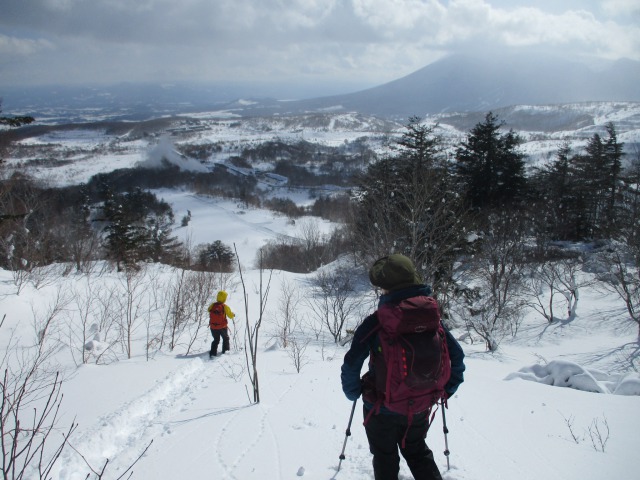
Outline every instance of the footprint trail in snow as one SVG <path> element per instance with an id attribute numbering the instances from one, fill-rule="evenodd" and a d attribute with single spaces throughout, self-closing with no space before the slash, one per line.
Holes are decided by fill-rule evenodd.
<path id="1" fill-rule="evenodd" d="M 74 448 L 84 456 L 93 469 L 99 471 L 109 458 L 108 470 L 112 473 L 124 471 L 136 460 L 154 438 L 162 433 L 168 420 L 193 400 L 192 393 L 203 386 L 212 372 L 201 358 L 195 358 L 168 375 L 148 391 L 114 411 L 100 418 L 94 425 L 83 432 L 71 442 Z M 89 468 L 79 454 L 69 449 L 61 459 L 56 477 L 70 480 L 85 479 Z"/>

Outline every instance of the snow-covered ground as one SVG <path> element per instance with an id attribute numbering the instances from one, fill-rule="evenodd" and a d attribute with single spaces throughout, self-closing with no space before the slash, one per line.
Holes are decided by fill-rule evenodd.
<path id="1" fill-rule="evenodd" d="M 129 168 L 148 161 L 159 153 L 175 156 L 175 147 L 191 145 L 215 145 L 219 147 L 200 165 L 196 159 L 183 159 L 183 167 L 198 170 L 209 168 L 215 163 L 225 162 L 245 149 L 269 141 L 296 143 L 303 141 L 326 147 L 336 147 L 356 141 L 362 142 L 378 155 L 390 154 L 390 138 L 399 137 L 404 131 L 404 125 L 353 113 L 313 114 L 285 117 L 275 116 L 259 118 L 229 118 L 219 112 L 183 115 L 165 120 L 162 124 L 154 126 L 132 122 L 129 131 L 109 132 L 98 124 L 78 125 L 76 131 L 67 125 L 20 141 L 17 149 L 6 157 L 8 167 L 21 169 L 27 166 L 31 175 L 57 185 L 70 185 L 84 181 L 92 175 L 120 168 Z M 512 128 L 524 139 L 520 149 L 526 156 L 528 166 L 535 166 L 554 158 L 559 148 L 567 141 L 575 154 L 581 153 L 588 140 L 595 132 L 605 136 L 604 125 L 608 122 L 614 122 L 619 140 L 627 145 L 627 154 L 623 161 L 629 162 L 637 157 L 637 146 L 640 142 L 640 102 L 594 102 L 590 103 L 547 106 L 520 106 L 503 109 L 496 113 L 505 123 L 504 128 Z M 439 127 L 433 132 L 440 136 L 449 154 L 453 155 L 456 147 L 464 140 L 476 121 L 482 121 L 482 115 L 471 116 L 474 121 L 465 120 L 466 114 L 448 113 L 424 118 L 425 123 Z M 55 164 L 43 164 L 42 158 L 73 161 L 62 168 Z M 547 131 L 541 130 L 546 121 L 557 126 Z M 265 171 L 274 166 L 266 164 L 261 165 Z M 527 128 L 520 128 L 512 123 L 523 123 Z M 574 124 L 569 120 L 577 118 L 581 121 Z M 526 121 L 536 117 L 537 121 Z"/>
<path id="2" fill-rule="evenodd" d="M 12 341 L 7 362 L 30 352 L 37 343 L 37 335 L 59 297 L 69 301 L 57 315 L 46 341 L 54 353 L 52 360 L 65 375 L 60 421 L 51 442 L 55 442 L 75 419 L 79 426 L 56 467 L 52 479 L 84 479 L 90 472 L 87 463 L 97 471 L 109 460 L 104 480 L 117 478 L 149 447 L 133 468 L 135 480 L 194 479 L 249 480 L 319 479 L 356 480 L 373 478 L 359 401 L 340 470 L 336 471 L 352 405 L 340 391 L 340 365 L 348 346 L 337 346 L 327 334 L 318 336 L 311 325 L 314 312 L 307 301 L 311 276 L 274 271 L 258 344 L 260 403 L 253 404 L 242 337 L 246 316 L 239 276 L 224 279 L 231 307 L 237 314 L 237 343 L 227 355 L 208 360 L 210 337 L 204 317 L 194 347 L 186 354 L 186 344 L 147 356 L 148 333 L 159 330 L 159 313 L 141 310 L 135 320 L 131 359 L 121 353 L 78 365 L 78 313 L 84 296 L 94 293 L 93 311 L 88 327 L 99 321 L 98 293 L 122 287 L 122 275 L 97 270 L 89 276 L 70 274 L 48 285 L 45 277 L 17 288 L 20 279 L 0 270 L 0 316 L 7 314 L 0 332 L 0 345 L 5 352 Z M 505 340 L 496 354 L 485 353 L 482 343 L 462 342 L 467 355 L 466 381 L 449 403 L 447 415 L 450 470 L 447 466 L 441 411 L 437 412 L 427 439 L 446 480 L 584 480 L 612 478 L 630 480 L 640 478 L 636 457 L 640 424 L 640 380 L 637 373 L 640 350 L 637 327 L 628 318 L 623 303 L 612 294 L 593 288 L 582 288 L 574 320 L 550 324 L 531 311 L 514 339 Z M 247 210 L 233 202 L 195 196 L 188 192 L 161 190 L 155 193 L 173 205 L 177 224 L 175 234 L 196 244 L 219 240 L 238 249 L 247 289 L 249 322 L 252 326 L 258 318 L 260 272 L 254 269 L 255 252 L 262 244 L 281 235 L 298 236 L 304 219 L 293 222 L 265 210 Z M 43 168 L 31 171 L 55 184 L 78 183 L 99 172 L 135 164 L 148 158 L 148 142 L 139 140 L 117 153 L 99 150 L 114 139 L 80 133 L 71 138 L 73 147 L 89 145 L 97 151 L 64 168 Z M 297 305 L 295 337 L 303 346 L 301 372 L 296 371 L 290 348 L 282 348 L 274 337 L 284 291 L 295 289 L 302 299 Z M 144 296 L 167 295 L 156 286 L 166 285 L 176 273 L 165 266 L 149 265 L 145 270 Z M 310 201 L 304 193 L 291 191 L 289 195 L 301 204 Z M 188 210 L 193 217 L 186 228 L 177 226 Z M 332 226 L 316 219 L 318 229 L 326 233 Z M 401 480 L 413 478 L 402 462 Z M 64 138 L 48 137 L 47 141 L 64 143 Z M 100 351 L 100 336 L 92 344 Z M 354 326 L 360 318 L 352 317 L 349 326 Z M 23 160 L 9 158 L 10 165 Z"/>
<path id="3" fill-rule="evenodd" d="M 80 424 L 71 442 L 77 453 L 66 449 L 55 471 L 54 479 L 83 479 L 89 472 L 85 460 L 96 470 L 109 458 L 106 478 L 117 478 L 152 443 L 134 467 L 133 479 L 291 479 L 295 478 L 359 480 L 373 477 L 359 402 L 340 471 L 336 471 L 352 404 L 341 393 L 339 374 L 342 358 L 348 347 L 337 346 L 327 337 L 317 339 L 303 320 L 312 318 L 308 304 L 298 303 L 298 339 L 308 343 L 299 374 L 287 349 L 278 346 L 273 336 L 284 284 L 293 285 L 304 296 L 310 276 L 274 272 L 259 343 L 258 364 L 261 403 L 252 402 L 241 333 L 238 347 L 227 354 L 209 361 L 207 354 L 210 340 L 205 317 L 194 349 L 187 355 L 184 346 L 147 357 L 144 350 L 147 331 L 142 313 L 135 330 L 132 359 L 76 366 L 68 350 L 71 327 L 67 315 L 61 315 L 50 342 L 60 348 L 55 357 L 66 377 L 59 428 L 61 433 L 74 419 Z M 517 338 L 504 342 L 496 354 L 485 353 L 482 344 L 463 343 L 467 356 L 466 380 L 450 403 L 446 418 L 449 430 L 450 471 L 445 458 L 441 415 L 438 411 L 427 439 L 446 480 L 535 480 L 636 479 L 639 474 L 635 456 L 640 425 L 640 379 L 633 369 L 638 367 L 637 327 L 629 323 L 619 299 L 595 290 L 582 289 L 575 320 L 548 325 L 543 318 L 531 313 Z M 178 210 L 191 209 L 193 217 L 188 229 L 197 240 L 216 239 L 241 246 L 240 255 L 248 259 L 263 241 L 278 234 L 295 234 L 295 227 L 266 212 L 240 212 L 229 202 L 215 202 L 183 194 L 165 194 Z M 10 272 L 0 272 L 0 312 L 7 315 L 0 339 L 5 347 L 11 330 L 22 348 L 35 344 L 34 321 L 44 317 L 58 292 L 82 292 L 87 281 L 104 290 L 119 282 L 114 271 L 88 277 L 71 275 L 38 290 L 30 283 L 18 294 Z M 244 262 L 251 324 L 257 319 L 259 274 L 248 261 Z M 238 315 L 238 330 L 242 330 L 246 318 L 238 276 L 228 283 L 229 304 Z M 585 374 L 610 387 L 603 393 L 585 392 Z M 150 265 L 146 275 L 165 278 L 171 275 L 170 269 Z M 613 394 L 624 375 L 627 387 Z M 401 479 L 412 478 L 403 462 Z M 66 307 L 66 313 L 74 312 L 73 302 Z"/>

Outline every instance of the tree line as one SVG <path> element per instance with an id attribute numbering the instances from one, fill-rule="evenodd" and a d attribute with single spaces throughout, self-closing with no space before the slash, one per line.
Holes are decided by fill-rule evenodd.
<path id="1" fill-rule="evenodd" d="M 569 317 L 577 297 L 577 270 L 586 249 L 590 248 L 601 257 L 604 282 L 620 294 L 632 319 L 639 324 L 640 283 L 638 276 L 640 257 L 640 190 L 640 157 L 623 163 L 625 153 L 613 123 L 608 123 L 603 134 L 594 133 L 582 152 L 573 153 L 568 144 L 563 145 L 552 160 L 541 166 L 526 170 L 525 155 L 519 150 L 522 140 L 514 130 L 506 130 L 497 116 L 489 112 L 452 152 L 447 152 L 434 127 L 421 124 L 418 118 L 411 119 L 398 143 L 398 153 L 368 166 L 353 191 L 353 218 L 351 236 L 355 245 L 354 251 L 364 265 L 391 252 L 403 253 L 413 259 L 425 280 L 432 284 L 447 317 L 463 324 L 473 333 L 480 336 L 490 350 L 497 348 L 501 336 L 517 332 L 524 306 L 536 308 L 549 322 L 558 319 L 540 293 L 567 296 Z M 567 248 L 572 243 L 580 243 L 581 249 Z M 547 279 L 544 288 L 537 282 Z"/>

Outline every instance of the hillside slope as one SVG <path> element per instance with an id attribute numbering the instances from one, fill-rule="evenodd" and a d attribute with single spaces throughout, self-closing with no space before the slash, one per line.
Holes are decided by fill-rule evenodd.
<path id="1" fill-rule="evenodd" d="M 144 295 L 135 297 L 137 306 L 157 305 L 161 308 L 143 308 L 135 320 L 133 355 L 127 360 L 118 344 L 108 347 L 109 332 L 98 329 L 92 345 L 99 349 L 90 355 L 89 364 L 74 364 L 82 347 L 76 343 L 82 303 L 99 292 L 122 291 L 125 278 L 113 271 L 98 270 L 92 275 L 70 275 L 38 287 L 28 282 L 18 296 L 10 272 L 0 271 L 0 312 L 8 313 L 0 338 L 5 351 L 13 330 L 21 358 L 35 347 L 34 329 L 64 292 L 73 292 L 76 298 L 54 319 L 45 345 L 55 349 L 55 364 L 66 376 L 59 429 L 75 420 L 80 425 L 70 441 L 77 452 L 67 448 L 53 472 L 53 480 L 83 480 L 90 468 L 100 469 L 108 458 L 107 478 L 117 478 L 149 447 L 133 468 L 133 479 L 216 478 L 221 480 L 288 479 L 360 480 L 373 477 L 359 401 L 339 473 L 336 471 L 352 405 L 340 391 L 340 365 L 347 348 L 336 345 L 324 332 L 319 337 L 313 332 L 314 313 L 306 303 L 298 303 L 295 316 L 300 320 L 294 334 L 302 349 L 300 372 L 295 369 L 291 348 L 284 348 L 277 342 L 278 317 L 285 288 L 295 288 L 306 299 L 312 276 L 274 272 L 258 343 L 258 371 L 260 376 L 260 404 L 252 404 L 243 343 L 245 321 L 256 322 L 260 273 L 251 267 L 251 253 L 264 237 L 282 230 L 282 220 L 264 211 L 243 212 L 231 202 L 191 197 L 191 203 L 181 203 L 195 213 L 189 229 L 181 229 L 181 235 L 209 236 L 212 215 L 225 223 L 216 235 L 226 243 L 240 242 L 250 306 L 245 314 L 243 292 L 237 276 L 226 279 L 230 305 L 238 316 L 233 328 L 240 334 L 230 353 L 210 361 L 207 358 L 210 336 L 203 318 L 193 349 L 180 340 L 175 351 L 147 352 L 148 337 L 162 331 L 163 305 L 160 298 L 170 299 L 168 286 L 175 280 L 177 271 L 151 264 L 140 273 Z M 551 324 L 531 311 L 515 338 L 505 340 L 497 353 L 484 353 L 483 344 L 466 340 L 466 380 L 449 404 L 446 414 L 450 455 L 450 471 L 443 453 L 445 447 L 441 411 L 437 412 L 427 439 L 445 480 L 537 480 L 631 479 L 638 473 L 634 455 L 640 417 L 640 377 L 633 370 L 638 361 L 637 328 L 626 318 L 624 306 L 612 295 L 595 288 L 581 288 L 576 318 Z M 536 364 L 541 368 L 560 360 L 564 368 L 540 381 L 507 378 Z M 585 377 L 612 388 L 626 378 L 632 395 L 587 392 Z M 360 294 L 369 301 L 362 312 L 370 311 L 376 302 L 369 288 Z M 170 201 L 189 201 L 188 195 L 165 196 Z M 403 461 L 401 480 L 412 478 Z M 97 311 L 91 316 L 89 326 L 100 319 Z M 353 327 L 361 319 L 355 315 L 348 322 Z M 457 337 L 464 337 L 464 330 L 454 330 Z"/>

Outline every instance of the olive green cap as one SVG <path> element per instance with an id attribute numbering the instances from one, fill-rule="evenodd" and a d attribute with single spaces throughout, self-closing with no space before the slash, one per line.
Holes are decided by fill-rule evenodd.
<path id="1" fill-rule="evenodd" d="M 400 254 L 394 254 L 378 259 L 373 265 L 369 271 L 369 277 L 372 285 L 389 291 L 398 290 L 412 286 L 418 285 L 422 285 L 422 280 L 417 272 L 413 263 L 408 257 Z"/>

